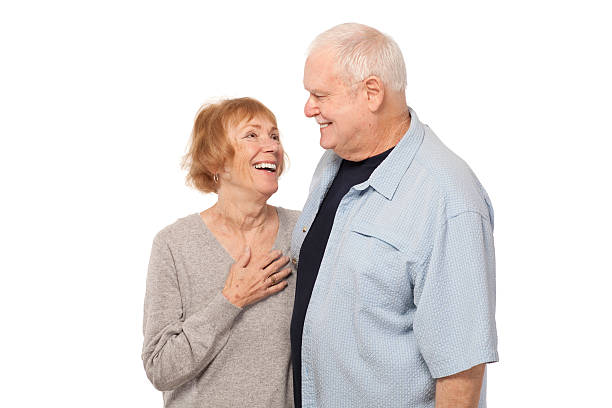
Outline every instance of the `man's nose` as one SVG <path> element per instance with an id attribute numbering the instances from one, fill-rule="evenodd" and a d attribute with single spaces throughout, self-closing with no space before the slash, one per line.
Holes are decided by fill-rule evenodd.
<path id="1" fill-rule="evenodd" d="M 310 117 L 308 118 L 313 117 L 319 114 L 320 112 L 318 106 L 312 101 L 313 97 L 309 97 L 306 103 L 304 108 L 304 112 L 305 116 Z"/>

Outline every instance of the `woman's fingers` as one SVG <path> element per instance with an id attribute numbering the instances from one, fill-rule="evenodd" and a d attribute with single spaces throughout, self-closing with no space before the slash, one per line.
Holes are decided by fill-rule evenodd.
<path id="1" fill-rule="evenodd" d="M 280 282 L 274 285 L 268 286 L 266 289 L 266 297 L 274 294 L 279 292 L 288 286 L 288 282 L 285 280 L 281 280 Z"/>
<path id="2" fill-rule="evenodd" d="M 281 256 L 282 252 L 277 250 L 272 251 L 260 258 L 250 261 L 251 257 L 250 249 L 246 247 L 244 252 L 232 266 L 229 273 L 223 293 L 231 302 L 240 307 L 247 306 L 272 295 L 286 288 L 288 284 L 286 278 L 291 274 L 291 268 L 281 269 L 289 263 L 289 257 L 285 256 Z M 263 266 L 256 267 L 257 263 Z"/>
<path id="3" fill-rule="evenodd" d="M 269 276 L 265 281 L 267 284 L 265 288 L 266 296 L 269 296 L 280 291 L 286 287 L 287 287 L 288 283 L 286 279 L 292 271 L 289 268 L 284 270 L 280 271 Z"/>
<path id="4" fill-rule="evenodd" d="M 234 278 L 243 275 L 246 267 L 249 263 L 251 255 L 249 246 L 245 246 L 245 247 L 242 253 L 238 258 L 236 262 L 231 266 L 226 281 L 226 286 L 231 284 L 233 282 Z"/>
<path id="5" fill-rule="evenodd" d="M 240 256 L 236 262 L 239 266 L 243 268 L 247 266 L 249 263 L 250 257 L 251 255 L 249 246 L 246 246 L 243 252 Z"/>
<path id="6" fill-rule="evenodd" d="M 291 273 L 291 270 L 292 269 L 288 268 L 272 274 L 267 278 L 270 286 L 277 284 L 281 281 L 287 278 Z"/>
<path id="7" fill-rule="evenodd" d="M 283 253 L 279 250 L 274 250 L 267 253 L 267 254 L 262 257 L 261 262 L 257 262 L 259 263 L 261 269 L 265 269 L 267 267 L 274 261 L 278 259 L 282 254 Z"/>
<path id="8" fill-rule="evenodd" d="M 271 263 L 266 267 L 263 269 L 265 273 L 269 276 L 275 273 L 281 269 L 283 267 L 288 264 L 289 260 L 289 257 L 285 256 L 279 258 L 275 261 Z"/>

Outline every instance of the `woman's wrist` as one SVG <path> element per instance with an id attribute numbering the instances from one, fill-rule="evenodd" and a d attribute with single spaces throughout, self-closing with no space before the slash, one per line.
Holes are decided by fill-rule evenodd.
<path id="1" fill-rule="evenodd" d="M 231 303 L 235 306 L 241 308 L 242 308 L 246 305 L 245 304 L 244 300 L 240 298 L 237 293 L 232 293 L 230 288 L 224 288 L 222 291 L 223 296 Z"/>

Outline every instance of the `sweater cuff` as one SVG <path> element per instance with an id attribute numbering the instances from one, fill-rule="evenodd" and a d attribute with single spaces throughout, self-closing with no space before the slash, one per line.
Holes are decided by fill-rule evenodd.
<path id="1" fill-rule="evenodd" d="M 241 313 L 243 309 L 233 304 L 219 291 L 213 298 L 206 309 L 206 313 L 210 319 L 209 321 L 214 325 L 219 332 L 224 332 L 232 327 L 233 323 L 237 316 Z"/>

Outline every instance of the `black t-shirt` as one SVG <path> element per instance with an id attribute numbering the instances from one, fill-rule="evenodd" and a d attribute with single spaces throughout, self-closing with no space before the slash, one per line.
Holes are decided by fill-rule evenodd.
<path id="1" fill-rule="evenodd" d="M 291 345 L 293 369 L 294 397 L 296 408 L 301 408 L 301 353 L 303 326 L 309 302 L 332 227 L 337 209 L 342 199 L 350 188 L 367 180 L 375 169 L 388 155 L 392 148 L 380 154 L 358 162 L 343 160 L 333 181 L 321 204 L 316 216 L 303 242 L 300 253 L 297 276 L 295 300 L 291 323 Z"/>

